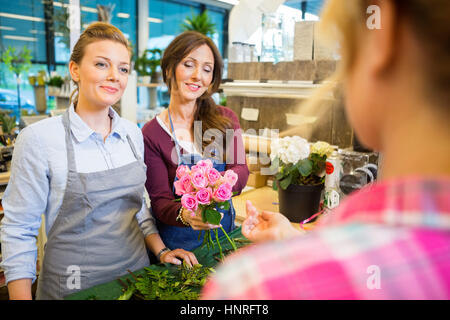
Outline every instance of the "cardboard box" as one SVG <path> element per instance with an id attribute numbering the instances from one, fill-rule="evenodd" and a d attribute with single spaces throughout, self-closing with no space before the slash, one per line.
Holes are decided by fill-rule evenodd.
<path id="1" fill-rule="evenodd" d="M 266 186 L 267 180 L 269 176 L 265 175 L 261 175 L 258 170 L 257 172 L 250 172 L 250 174 L 247 182 L 247 186 L 250 186 L 255 188 L 259 188 L 265 186 Z"/>
<path id="2" fill-rule="evenodd" d="M 270 162 L 270 156 L 266 154 L 258 155 L 260 156 L 251 154 L 246 156 L 247 165 L 250 172 L 260 172 L 261 168 L 265 168 L 270 167 L 271 163 Z"/>

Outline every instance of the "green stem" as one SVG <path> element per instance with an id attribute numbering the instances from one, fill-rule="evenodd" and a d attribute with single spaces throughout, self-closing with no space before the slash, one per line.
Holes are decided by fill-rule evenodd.
<path id="1" fill-rule="evenodd" d="M 208 249 L 209 249 L 208 235 L 206 231 L 205 232 L 203 238 L 202 248 L 204 245 L 207 245 Z"/>
<path id="2" fill-rule="evenodd" d="M 230 239 L 227 233 L 223 228 L 222 226 L 220 227 L 226 237 L 233 248 L 234 251 L 238 250 L 237 249 L 237 248 L 233 240 Z"/>
<path id="3" fill-rule="evenodd" d="M 213 242 L 210 230 L 208 230 L 209 240 L 212 247 L 214 250 L 215 245 L 214 247 L 214 240 Z"/>
<path id="4" fill-rule="evenodd" d="M 214 231 L 216 239 L 217 244 L 219 248 L 220 256 L 223 261 L 224 257 L 221 245 L 219 239 L 218 234 L 218 230 L 216 229 L 214 229 Z"/>

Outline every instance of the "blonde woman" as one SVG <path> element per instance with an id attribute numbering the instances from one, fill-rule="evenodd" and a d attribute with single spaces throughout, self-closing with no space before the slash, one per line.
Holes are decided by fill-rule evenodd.
<path id="1" fill-rule="evenodd" d="M 69 70 L 76 87 L 73 103 L 64 115 L 41 121 L 22 130 L 16 142 L 12 165 L 11 178 L 3 198 L 4 216 L 2 223 L 1 238 L 4 270 L 11 299 L 32 299 L 31 286 L 36 277 L 36 247 L 35 240 L 41 220 L 41 213 L 45 214 L 47 241 L 42 269 L 39 275 L 36 299 L 61 299 L 69 294 L 115 279 L 126 273 L 127 269 L 136 270 L 150 265 L 145 245 L 162 261 L 178 264 L 182 258 L 189 264 L 198 263 L 194 255 L 181 249 L 170 251 L 163 243 L 143 198 L 146 169 L 143 159 L 144 148 L 142 134 L 136 125 L 123 119 L 110 107 L 120 99 L 125 89 L 130 68 L 130 49 L 127 41 L 118 28 L 105 23 L 93 23 L 83 32 L 75 46 L 70 59 Z"/>
<path id="2" fill-rule="evenodd" d="M 450 4 L 449 0 L 355 0 L 351 1 L 331 0 L 326 3 L 321 21 L 328 30 L 338 31 L 334 38 L 339 39 L 342 59 L 337 77 L 345 86 L 347 114 L 360 140 L 366 145 L 382 152 L 384 157 L 382 176 L 376 184 L 369 186 L 350 196 L 334 211 L 320 219 L 318 228 L 306 235 L 300 235 L 282 214 L 268 212 L 259 212 L 251 203 L 247 203 L 247 218 L 243 224 L 243 235 L 254 241 L 280 240 L 257 246 L 228 259 L 204 289 L 203 299 L 450 299 L 450 111 L 449 107 L 450 59 L 449 52 L 450 26 L 448 22 Z M 379 17 L 380 28 L 373 27 Z"/>

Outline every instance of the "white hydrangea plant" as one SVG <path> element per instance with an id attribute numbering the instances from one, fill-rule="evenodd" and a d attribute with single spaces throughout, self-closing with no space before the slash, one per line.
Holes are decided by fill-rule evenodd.
<path id="1" fill-rule="evenodd" d="M 270 156 L 272 163 L 272 172 L 277 172 L 276 177 L 281 187 L 285 190 L 291 183 L 298 184 L 314 185 L 313 184 L 323 183 L 324 177 L 324 167 L 326 159 L 333 151 L 333 147 L 326 142 L 321 141 L 311 144 L 304 138 L 297 136 L 289 136 L 284 138 L 274 139 L 271 144 L 271 152 Z M 273 184 L 274 189 L 277 189 L 277 183 Z"/>

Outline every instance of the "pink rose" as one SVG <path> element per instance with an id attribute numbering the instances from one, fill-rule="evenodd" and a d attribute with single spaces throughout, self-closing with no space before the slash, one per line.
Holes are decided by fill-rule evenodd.
<path id="1" fill-rule="evenodd" d="M 180 179 L 185 175 L 190 173 L 190 170 L 188 166 L 184 165 L 179 165 L 176 171 L 176 176 L 179 180 Z"/>
<path id="2" fill-rule="evenodd" d="M 181 203 L 184 208 L 188 210 L 193 211 L 197 210 L 198 206 L 198 202 L 195 196 L 191 194 L 187 193 L 183 195 L 181 199 Z"/>
<path id="3" fill-rule="evenodd" d="M 213 195 L 213 199 L 218 202 L 222 202 L 226 201 L 230 199 L 232 195 L 232 185 L 227 182 L 223 184 L 222 184 L 214 191 Z"/>
<path id="4" fill-rule="evenodd" d="M 194 191 L 193 187 L 191 183 L 191 179 L 190 175 L 186 174 L 180 179 L 174 182 L 175 192 L 176 194 L 181 196 L 182 195 Z"/>
<path id="5" fill-rule="evenodd" d="M 213 185 L 222 177 L 218 170 L 217 170 L 213 168 L 208 168 L 206 172 L 206 176 L 210 184 Z"/>
<path id="6" fill-rule="evenodd" d="M 208 181 L 206 177 L 203 172 L 199 170 L 196 170 L 191 173 L 191 180 L 193 185 L 196 189 L 200 189 L 204 188 L 208 186 Z"/>
<path id="7" fill-rule="evenodd" d="M 197 165 L 197 167 L 206 169 L 211 168 L 213 168 L 213 164 L 211 160 L 209 159 L 205 159 L 207 160 L 202 160 L 198 161 L 196 165 Z"/>
<path id="8" fill-rule="evenodd" d="M 213 164 L 211 160 L 207 159 L 205 160 L 201 160 L 196 163 L 196 165 L 192 166 L 191 172 L 192 171 L 196 171 L 198 170 L 202 172 L 202 173 L 206 173 L 207 169 L 213 168 Z"/>
<path id="9" fill-rule="evenodd" d="M 202 188 L 204 189 L 200 189 L 196 194 L 196 198 L 199 204 L 206 205 L 207 205 L 210 203 L 212 195 L 212 191 L 211 188 Z"/>
<path id="10" fill-rule="evenodd" d="M 233 170 L 229 169 L 231 170 L 227 170 L 224 175 L 224 180 L 230 184 L 232 186 L 234 186 L 236 183 L 238 179 L 238 176 Z"/>

